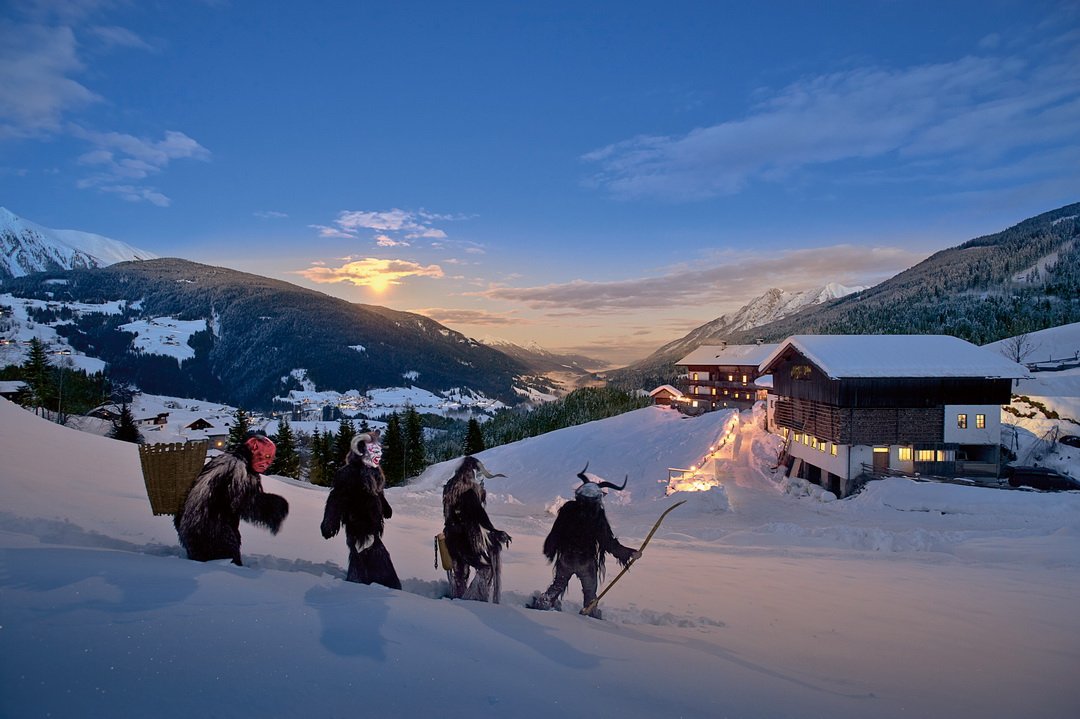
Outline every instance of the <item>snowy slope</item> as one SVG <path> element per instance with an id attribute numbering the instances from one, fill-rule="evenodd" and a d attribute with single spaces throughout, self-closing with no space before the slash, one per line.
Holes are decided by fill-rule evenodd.
<path id="1" fill-rule="evenodd" d="M 100 267 L 123 261 L 153 259 L 156 255 L 97 234 L 73 230 L 56 230 L 44 227 L 16 215 L 5 208 L 0 207 L 0 277 L 17 277 L 40 271 Z"/>
<path id="2" fill-rule="evenodd" d="M 442 600 L 444 573 L 433 568 L 432 536 L 441 526 L 440 488 L 454 464 L 432 466 L 413 486 L 388 491 L 394 511 L 384 538 L 406 587 L 402 592 L 344 583 L 345 542 L 318 536 L 326 490 L 271 476 L 263 484 L 290 500 L 290 515 L 278 536 L 243 524 L 245 567 L 181 560 L 170 518 L 150 514 L 134 446 L 64 429 L 0 399 L 0 591 L 3 601 L 0 715 L 15 717 L 353 717 L 652 717 L 825 718 L 978 716 L 984 719 L 1072 717 L 1080 701 L 1074 670 L 1080 660 L 1080 617 L 1074 607 L 1080 580 L 1080 496 L 914 483 L 900 478 L 878 482 L 853 499 L 826 503 L 778 484 L 767 472 L 776 447 L 750 414 L 714 413 L 691 420 L 655 407 L 489 450 L 480 456 L 490 469 L 510 476 L 487 481 L 493 522 L 514 536 L 505 558 L 502 605 Z M 606 499 L 611 523 L 623 542 L 637 546 L 661 510 L 677 498 L 690 500 L 670 515 L 642 559 L 603 601 L 604 622 L 577 616 L 581 590 L 572 582 L 563 613 L 527 611 L 521 605 L 552 576 L 539 550 L 556 502 L 570 497 L 583 462 L 602 477 L 631 477 L 627 492 Z M 731 453 L 720 469 L 723 489 L 664 497 L 665 468 L 690 463 L 720 437 Z"/>

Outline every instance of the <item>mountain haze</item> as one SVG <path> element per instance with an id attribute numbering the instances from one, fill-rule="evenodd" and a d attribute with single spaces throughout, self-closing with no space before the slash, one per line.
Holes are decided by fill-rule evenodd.
<path id="1" fill-rule="evenodd" d="M 909 269 L 871 288 L 818 302 L 809 302 L 762 322 L 741 324 L 736 318 L 768 317 L 755 314 L 755 307 L 789 306 L 771 299 L 773 289 L 730 317 L 721 317 L 664 346 L 645 359 L 608 375 L 611 382 L 625 387 L 650 388 L 675 378 L 674 362 L 698 346 L 725 341 L 742 345 L 756 341 L 777 342 L 795 334 L 950 334 L 980 345 L 1008 337 L 1080 321 L 1080 203 L 1074 203 L 1023 221 L 1001 232 L 979 237 L 937 253 Z"/>

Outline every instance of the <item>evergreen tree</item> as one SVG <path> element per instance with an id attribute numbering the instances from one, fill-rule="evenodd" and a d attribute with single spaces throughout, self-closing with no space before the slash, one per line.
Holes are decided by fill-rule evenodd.
<path id="1" fill-rule="evenodd" d="M 23 366 L 23 378 L 27 386 L 26 401 L 37 413 L 47 407 L 49 400 L 55 395 L 52 372 L 48 360 L 44 345 L 38 337 L 31 338 L 28 357 Z"/>
<path id="2" fill-rule="evenodd" d="M 423 427 L 421 417 L 414 407 L 409 405 L 405 413 L 404 438 L 405 442 L 404 449 L 404 478 L 411 478 L 419 475 L 427 467 Z"/>
<path id="3" fill-rule="evenodd" d="M 321 486 L 330 486 L 333 478 L 329 471 L 329 461 L 327 448 L 330 443 L 330 432 L 323 433 L 316 427 L 312 434 L 309 464 L 308 469 L 308 481 L 313 484 Z"/>
<path id="4" fill-rule="evenodd" d="M 483 434 L 478 421 L 474 418 L 469 418 L 464 448 L 464 454 L 469 455 L 474 455 L 487 449 L 484 442 Z"/>
<path id="5" fill-rule="evenodd" d="M 399 415 L 395 412 L 388 418 L 386 431 L 382 439 L 383 451 L 381 464 L 388 486 L 396 486 L 404 483 L 405 458 L 404 454 L 405 450 L 403 433 Z"/>
<path id="6" fill-rule="evenodd" d="M 356 431 L 351 419 L 342 416 L 339 422 L 339 428 L 333 444 L 333 459 L 335 468 L 340 467 L 344 465 L 349 451 L 352 439 L 356 436 Z"/>
<path id="7" fill-rule="evenodd" d="M 135 421 L 128 405 L 124 404 L 122 406 L 119 419 L 113 422 L 113 426 L 108 435 L 110 437 L 118 440 L 140 444 L 145 442 Z"/>
<path id="8" fill-rule="evenodd" d="M 282 415 L 280 419 L 277 433 L 272 438 L 276 446 L 276 454 L 274 460 L 267 473 L 299 479 L 300 475 L 300 456 L 297 450 L 297 442 L 286 416 Z"/>
<path id="9" fill-rule="evenodd" d="M 233 425 L 230 429 L 227 440 L 227 447 L 229 451 L 235 450 L 243 443 L 245 436 L 250 429 L 250 418 L 243 408 L 238 408 L 234 415 L 234 421 Z"/>

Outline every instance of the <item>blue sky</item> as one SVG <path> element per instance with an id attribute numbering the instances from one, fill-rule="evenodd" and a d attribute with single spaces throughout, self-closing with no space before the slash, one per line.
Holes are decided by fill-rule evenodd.
<path id="1" fill-rule="evenodd" d="M 1073 2 L 983 0 L 979 2 L 554 2 L 536 3 L 19 0 L 5 4 L 0 26 L 0 205 L 44 226 L 96 232 L 150 251 L 275 277 L 356 301 L 421 312 L 474 337 L 494 336 L 626 363 L 775 287 L 796 291 L 835 282 L 851 286 L 877 283 L 938 250 L 1080 199 L 1080 8 Z"/>

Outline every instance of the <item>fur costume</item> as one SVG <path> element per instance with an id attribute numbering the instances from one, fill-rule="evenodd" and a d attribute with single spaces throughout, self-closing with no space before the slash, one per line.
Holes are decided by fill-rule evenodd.
<path id="1" fill-rule="evenodd" d="M 374 450 L 378 446 L 378 433 L 365 434 L 354 436 L 345 465 L 336 472 L 333 487 L 328 496 L 320 529 L 323 537 L 329 539 L 335 536 L 343 524 L 349 553 L 347 581 L 368 584 L 376 583 L 394 589 L 401 589 L 401 584 L 389 554 L 381 539 L 385 520 L 391 518 L 392 510 L 384 495 L 385 478 L 377 462 L 382 453 Z"/>
<path id="2" fill-rule="evenodd" d="M 468 455 L 443 489 L 444 532 L 447 548 L 452 560 L 452 569 L 450 573 L 451 597 L 499 603 L 501 590 L 501 550 L 511 542 L 510 535 L 494 527 L 485 509 L 486 495 L 482 478 L 478 480 L 478 474 L 488 478 L 506 475 L 489 473 L 480 461 Z M 474 569 L 475 575 L 469 584 L 469 575 Z"/>
<path id="3" fill-rule="evenodd" d="M 603 577 L 605 554 L 610 553 L 625 567 L 637 552 L 621 544 L 613 534 L 602 503 L 603 488 L 608 487 L 621 490 L 626 484 L 621 487 L 608 482 L 591 482 L 584 469 L 579 475 L 584 483 L 576 490 L 575 499 L 560 507 L 553 526 L 544 542 L 543 552 L 548 561 L 554 563 L 554 580 L 545 592 L 535 596 L 529 606 L 538 609 L 561 609 L 561 602 L 572 576 L 576 575 L 581 583 L 583 595 L 583 606 L 587 607 L 596 597 L 598 582 Z M 602 618 L 597 606 L 590 613 L 591 617 Z"/>
<path id="4" fill-rule="evenodd" d="M 239 525 L 241 519 L 268 528 L 274 535 L 278 532 L 288 513 L 288 504 L 284 497 L 263 491 L 260 475 L 252 468 L 252 447 L 260 454 L 259 443 L 269 443 L 264 435 L 257 442 L 253 437 L 232 452 L 219 455 L 208 462 L 190 489 L 181 509 L 174 519 L 180 543 L 190 559 L 198 561 L 229 559 L 236 565 L 242 565 L 240 550 L 241 540 Z"/>

